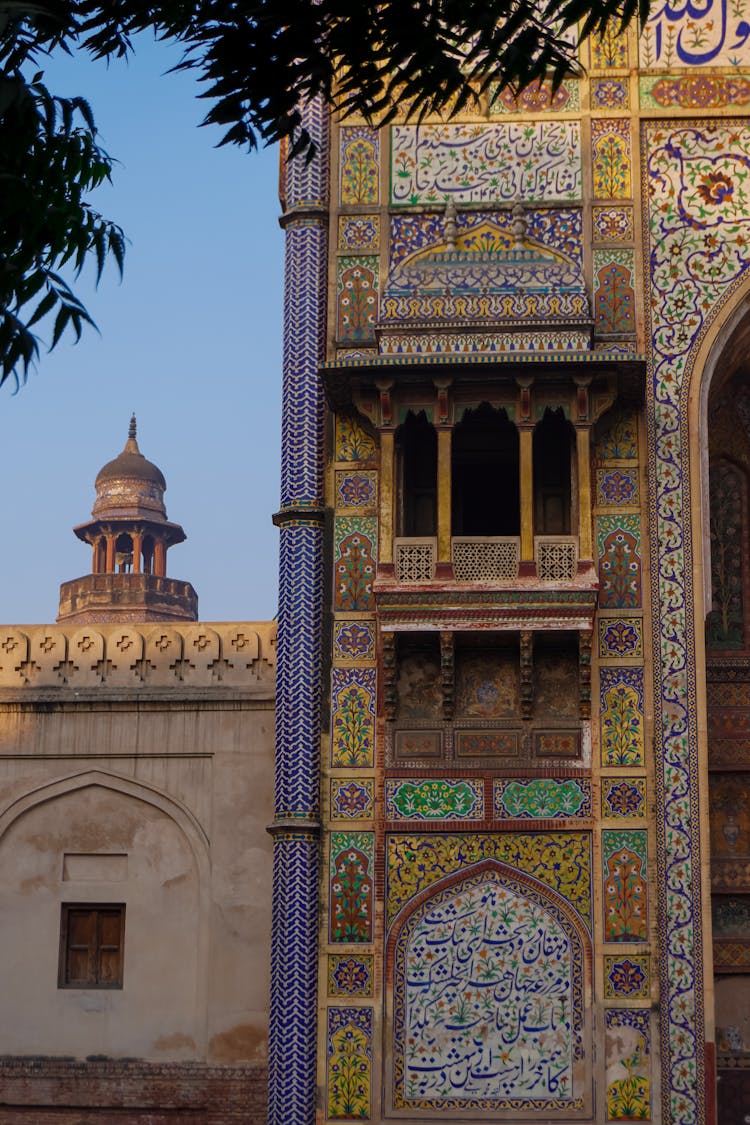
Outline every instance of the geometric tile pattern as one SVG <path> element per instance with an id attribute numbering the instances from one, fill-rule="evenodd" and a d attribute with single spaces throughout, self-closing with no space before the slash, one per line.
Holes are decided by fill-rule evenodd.
<path id="1" fill-rule="evenodd" d="M 591 84 L 591 105 L 597 109 L 628 109 L 630 104 L 628 79 L 626 77 L 621 79 L 609 78 L 593 80 Z"/>
<path id="2" fill-rule="evenodd" d="M 311 833 L 298 832 L 274 836 L 273 921 L 271 966 L 271 1016 L 269 1034 L 269 1125 L 309 1125 L 312 1120 L 311 1092 L 315 1087 L 316 1074 L 317 946 L 318 919 L 317 902 L 318 842 Z"/>
<path id="3" fill-rule="evenodd" d="M 649 429 L 654 514 L 651 569 L 654 576 L 656 751 L 659 866 L 665 926 L 661 944 L 662 1040 L 664 1111 L 679 1125 L 696 1125 L 706 1119 L 703 1047 L 705 1040 L 703 1000 L 699 820 L 692 560 L 684 548 L 690 541 L 691 498 L 686 446 L 688 399 L 697 351 L 719 309 L 725 306 L 750 266 L 750 203 L 745 170 L 750 159 L 750 129 L 746 121 L 717 122 L 702 126 L 687 122 L 647 122 L 643 124 L 645 190 L 649 198 L 649 246 L 652 354 Z M 712 253 L 715 243 L 724 248 L 718 258 Z"/>
<path id="4" fill-rule="evenodd" d="M 642 108 L 670 108 L 674 107 L 688 109 L 719 108 L 731 105 L 741 106 L 750 104 L 750 81 L 746 76 L 734 75 L 730 76 L 689 74 L 678 76 L 665 75 L 658 78 L 651 77 L 639 79 L 640 104 Z"/>
<path id="5" fill-rule="evenodd" d="M 347 473 L 342 470 L 335 473 L 336 501 L 338 507 L 373 508 L 377 500 L 377 474 L 373 472 L 363 472 Z"/>
<path id="6" fill-rule="evenodd" d="M 282 424 L 280 587 L 276 713 L 277 725 L 275 816 L 279 819 L 299 818 L 299 829 L 279 825 L 274 835 L 270 1032 L 269 1037 L 269 1125 L 310 1125 L 315 1109 L 317 1040 L 318 908 L 319 844 L 316 833 L 303 824 L 318 816 L 319 782 L 323 580 L 323 530 L 317 512 L 323 500 L 323 396 L 317 368 L 324 354 L 326 317 L 324 280 L 327 257 L 327 225 L 300 208 L 327 206 L 329 118 L 320 98 L 302 107 L 302 122 L 317 146 L 314 159 L 295 158 L 286 166 L 286 206 L 290 217 L 286 228 Z"/>
<path id="7" fill-rule="evenodd" d="M 603 242 L 615 242 L 632 240 L 634 236 L 634 229 L 633 208 L 626 206 L 595 206 L 593 210 L 593 217 L 594 239 Z"/>
<path id="8" fill-rule="evenodd" d="M 620 506 L 637 507 L 639 503 L 639 487 L 637 474 L 629 469 L 596 469 L 596 502 L 602 506 Z"/>
<path id="9" fill-rule="evenodd" d="M 352 250 L 377 249 L 378 245 L 380 229 L 380 217 L 376 215 L 358 215 L 356 216 L 340 216 L 338 230 L 338 247 L 342 250 Z"/>
<path id="10" fill-rule="evenodd" d="M 539 113 L 544 112 L 576 111 L 580 109 L 580 97 L 579 82 L 575 79 L 567 79 L 554 91 L 551 82 L 546 80 L 533 82 L 516 94 L 509 87 L 498 91 L 496 83 L 491 83 L 489 89 L 489 116 L 523 112 Z"/>
<path id="11" fill-rule="evenodd" d="M 363 620 L 339 620 L 334 625 L 334 646 L 333 651 L 334 659 L 345 660 L 374 660 L 375 654 L 375 626 L 373 621 Z"/>

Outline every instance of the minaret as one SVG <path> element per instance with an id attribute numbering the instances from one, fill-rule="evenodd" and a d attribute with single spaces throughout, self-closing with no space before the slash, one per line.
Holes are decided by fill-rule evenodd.
<path id="1" fill-rule="evenodd" d="M 167 577 L 166 556 L 168 548 L 186 539 L 182 526 L 168 521 L 163 498 L 166 482 L 159 468 L 143 456 L 136 441 L 136 420 L 134 414 L 130 421 L 128 438 L 122 452 L 100 470 L 95 480 L 96 495 L 91 520 L 74 528 L 75 535 L 92 546 L 92 573 L 61 584 L 58 623 L 178 621 L 197 620 L 197 596 L 191 584 Z"/>

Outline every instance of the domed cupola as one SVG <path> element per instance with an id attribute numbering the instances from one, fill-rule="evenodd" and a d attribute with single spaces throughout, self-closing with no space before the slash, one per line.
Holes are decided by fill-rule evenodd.
<path id="1" fill-rule="evenodd" d="M 197 620 L 197 596 L 191 584 L 168 578 L 166 572 L 167 549 L 187 538 L 181 525 L 168 521 L 163 497 L 167 484 L 161 470 L 141 453 L 136 438 L 136 420 L 133 414 L 124 450 L 100 470 L 95 481 L 96 494 L 91 521 L 73 528 L 77 537 L 92 546 L 92 574 L 62 584 L 58 622 Z"/>
<path id="2" fill-rule="evenodd" d="M 133 414 L 130 421 L 128 439 L 123 450 L 118 457 L 104 465 L 95 480 L 96 496 L 92 513 L 96 517 L 142 517 L 166 521 L 166 512 L 163 497 L 167 482 L 159 468 L 143 456 L 138 446 L 136 438 L 136 420 Z"/>

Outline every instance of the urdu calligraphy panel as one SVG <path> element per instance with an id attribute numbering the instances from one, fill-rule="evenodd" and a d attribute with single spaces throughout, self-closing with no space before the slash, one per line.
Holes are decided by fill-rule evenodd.
<path id="1" fill-rule="evenodd" d="M 572 120 L 534 123 L 513 123 L 495 122 L 488 124 L 397 125 L 392 127 L 391 178 L 391 205 L 407 205 L 441 203 L 452 197 L 456 203 L 481 202 L 580 200 L 582 191 L 580 124 Z"/>
<path id="2" fill-rule="evenodd" d="M 591 1076 L 587 1063 L 584 988 L 585 953 L 583 935 L 560 900 L 535 882 L 521 879 L 491 864 L 440 887 L 411 913 L 395 936 L 393 1015 L 393 1108 L 401 1111 L 440 1111 L 441 1117 L 456 1118 L 475 1111 L 503 1114 L 518 1110 L 579 1115 L 591 1104 Z"/>

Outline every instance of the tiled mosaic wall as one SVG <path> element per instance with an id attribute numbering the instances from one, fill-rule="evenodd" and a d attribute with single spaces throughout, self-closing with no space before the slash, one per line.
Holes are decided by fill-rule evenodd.
<path id="1" fill-rule="evenodd" d="M 750 85 L 742 71 L 750 59 L 750 39 L 740 5 L 692 12 L 656 10 L 639 45 L 634 34 L 594 36 L 586 50 L 588 77 L 502 96 L 480 121 L 418 126 L 399 122 L 380 134 L 368 126 L 348 123 L 338 130 L 328 355 L 354 359 L 377 354 L 376 324 L 421 317 L 455 299 L 403 286 L 402 263 L 442 244 L 445 201 L 455 199 L 460 249 L 493 254 L 507 248 L 512 221 L 507 205 L 523 195 L 530 235 L 574 264 L 590 287 L 595 346 L 624 354 L 652 349 L 649 442 L 637 409 L 620 403 L 595 427 L 592 453 L 593 534 L 600 586 L 593 661 L 593 776 L 476 778 L 471 771 L 421 771 L 408 766 L 415 757 L 440 759 L 440 732 L 403 733 L 394 753 L 406 768 L 383 779 L 380 773 L 375 582 L 379 534 L 377 441 L 358 415 L 338 415 L 331 439 L 327 500 L 333 508 L 330 587 L 332 607 L 330 699 L 323 792 L 326 819 L 324 955 L 325 1026 L 319 1028 L 319 1072 L 328 1119 L 379 1118 L 382 1086 L 392 1104 L 434 1115 L 456 1095 L 450 1083 L 427 1089 L 413 1064 L 401 1055 L 400 1071 L 381 1075 L 378 1062 L 389 1034 L 392 1048 L 419 1020 L 408 987 L 384 999 L 385 935 L 379 909 L 393 928 L 388 971 L 412 964 L 431 927 L 455 912 L 455 894 L 507 894 L 521 932 L 531 899 L 522 876 L 543 879 L 544 864 L 527 849 L 534 821 L 556 820 L 555 832 L 538 831 L 551 845 L 560 821 L 588 845 L 586 864 L 574 850 L 573 868 L 586 871 L 588 930 L 593 937 L 592 988 L 603 1009 L 606 1085 L 595 1108 L 599 1120 L 650 1120 L 691 1125 L 705 1119 L 699 857 L 692 828 L 697 821 L 696 707 L 691 668 L 692 595 L 684 529 L 689 508 L 684 441 L 687 379 L 702 335 L 749 265 L 745 168 L 750 158 L 750 126 L 721 120 L 724 111 L 750 106 Z M 471 1095 L 482 1109 L 501 1114 L 530 1108 L 535 1095 L 522 1091 L 514 1108 L 483 1078 Z M 433 917 L 421 909 L 431 889 L 417 869 L 425 854 L 449 881 L 438 888 Z M 577 1035 L 573 1016 L 561 1033 L 559 1076 L 571 1082 Z M 639 110 L 714 113 L 709 122 L 638 121 Z M 584 940 L 571 929 L 559 965 L 577 966 Z M 567 1003 L 583 976 L 573 967 L 554 986 Z M 570 1084 L 561 1105 L 538 1110 L 550 1117 L 589 1095 Z M 458 889 L 463 869 L 484 862 L 484 882 Z M 639 205 L 650 189 L 650 235 L 645 247 Z M 663 902 L 661 958 L 652 944 L 658 898 Z M 563 895 L 539 908 L 585 913 Z M 384 902 L 380 849 L 387 824 L 387 894 Z M 650 727 L 653 669 L 657 671 L 655 728 Z M 648 527 L 647 463 L 656 524 Z M 662 999 L 661 1027 L 651 1023 L 650 1006 Z M 387 353 L 397 356 L 418 348 L 416 337 Z M 651 285 L 656 302 L 650 313 L 642 297 Z M 418 754 L 404 749 L 409 738 L 423 740 Z M 508 822 L 502 834 L 487 829 L 492 820 Z M 475 1002 L 458 988 L 455 1004 Z M 504 346 L 487 333 L 487 351 Z M 658 800 L 658 833 L 649 813 Z M 448 346 L 436 333 L 430 346 Z"/>

